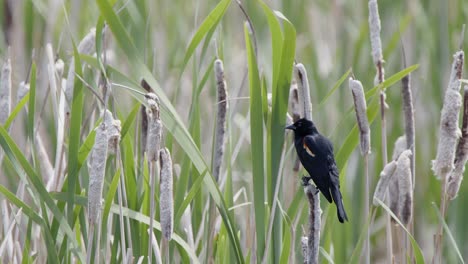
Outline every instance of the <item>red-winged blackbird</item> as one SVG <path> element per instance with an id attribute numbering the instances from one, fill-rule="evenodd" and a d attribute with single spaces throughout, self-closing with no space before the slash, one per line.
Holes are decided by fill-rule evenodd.
<path id="1" fill-rule="evenodd" d="M 303 177 L 304 184 L 307 184 L 311 178 L 320 191 L 331 204 L 334 201 L 337 207 L 337 212 L 338 218 L 341 223 L 348 220 L 342 201 L 342 196 L 339 187 L 339 173 L 335 161 L 333 151 L 333 146 L 330 140 L 320 134 L 312 121 L 302 118 L 286 128 L 295 131 L 295 147 L 300 160 L 305 169 L 309 173 L 309 177 Z"/>

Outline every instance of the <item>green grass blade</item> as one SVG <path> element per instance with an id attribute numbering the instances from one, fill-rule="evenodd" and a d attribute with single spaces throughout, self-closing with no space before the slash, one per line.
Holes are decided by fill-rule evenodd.
<path id="1" fill-rule="evenodd" d="M 29 92 L 28 121 L 28 135 L 32 143 L 35 141 L 34 133 L 35 111 L 36 89 L 36 65 L 34 61 L 31 66 L 30 90 Z"/>
<path id="2" fill-rule="evenodd" d="M 255 144 L 250 144 L 252 160 L 252 177 L 254 196 L 255 220 L 255 224 L 257 247 L 257 261 L 260 261 L 263 255 L 265 244 L 265 224 L 264 186 L 264 164 L 263 127 L 263 117 L 261 92 L 261 86 L 257 63 L 253 45 L 247 26 L 245 24 L 244 29 L 247 52 L 250 99 L 250 132 L 251 138 L 256 140 Z"/>
<path id="3" fill-rule="evenodd" d="M 221 19 L 224 15 L 232 0 L 221 0 L 218 4 L 208 15 L 202 23 L 190 42 L 190 43 L 185 54 L 182 66 L 182 72 L 183 72 L 188 62 L 192 56 L 198 46 L 203 39 L 212 29 L 218 25 Z"/>
<path id="4" fill-rule="evenodd" d="M 29 103 L 30 92 L 28 92 L 18 103 L 12 111 L 9 116 L 5 122 L 4 127 L 8 130 L 15 119 L 19 113 L 26 104 L 28 101 Z"/>
<path id="5" fill-rule="evenodd" d="M 415 259 L 415 263 L 425 263 L 424 257 L 421 249 L 416 241 L 409 231 L 406 228 L 400 221 L 397 216 L 393 213 L 391 209 L 386 206 L 381 200 L 377 199 L 376 200 L 383 209 L 388 212 L 391 216 L 400 226 L 406 233 L 410 240 L 413 250 Z"/>
<path id="6" fill-rule="evenodd" d="M 348 71 L 344 73 L 327 94 L 321 101 L 318 106 L 318 109 L 322 109 L 326 102 L 328 102 L 328 100 L 344 82 L 347 78 L 351 72 L 352 69 L 349 69 Z"/>
<path id="7" fill-rule="evenodd" d="M 149 70 L 144 64 L 136 48 L 133 44 L 124 28 L 122 23 L 118 18 L 106 0 L 96 0 L 101 13 L 106 20 L 110 28 L 114 34 L 115 39 L 126 55 L 133 70 L 141 75 L 155 91 L 159 97 L 161 102 L 161 118 L 164 125 L 190 158 L 196 169 L 201 174 L 208 169 L 207 165 L 200 151 L 189 134 L 176 111 L 165 94 L 161 89 Z M 236 228 L 230 218 L 221 193 L 218 188 L 211 174 L 208 172 L 204 179 L 205 185 L 217 205 L 224 222 L 227 228 L 231 243 L 235 250 L 237 261 L 243 263 L 244 261 L 239 239 L 235 233 Z M 130 80 L 124 76 L 119 75 L 120 78 L 124 79 L 133 87 L 139 87 L 138 83 Z"/>
<path id="8" fill-rule="evenodd" d="M 434 202 L 433 201 L 432 205 L 438 217 L 440 222 L 441 222 L 446 233 L 448 237 L 453 249 L 456 253 L 456 254 L 460 261 L 460 263 L 465 263 L 463 259 L 462 255 L 456 242 L 446 222 L 442 216 L 439 210 Z"/>
<path id="9" fill-rule="evenodd" d="M 74 78 L 73 99 L 71 108 L 70 123 L 69 121 L 70 126 L 68 150 L 68 187 L 69 199 L 67 202 L 67 218 L 70 226 L 74 225 L 73 221 L 74 195 L 76 187 L 78 175 L 78 154 L 80 146 L 81 125 L 82 121 L 83 103 L 84 96 L 82 84 L 80 78 Z M 77 49 L 75 45 L 73 45 L 74 51 L 75 73 L 80 76 L 83 76 L 80 57 Z"/>
<path id="10" fill-rule="evenodd" d="M 34 188 L 34 190 L 43 202 L 45 202 L 55 218 L 59 222 L 60 228 L 68 237 L 74 249 L 78 249 L 73 251 L 76 255 L 80 261 L 84 262 L 85 260 L 83 252 L 77 251 L 79 248 L 77 241 L 74 239 L 74 235 L 72 230 L 68 224 L 67 220 L 52 199 L 49 193 L 45 188 L 41 178 L 38 175 L 34 169 L 10 136 L 3 126 L 0 126 L 0 144 L 5 152 L 13 163 L 13 159 L 14 161 L 19 163 L 28 176 L 29 181 Z"/>
<path id="11" fill-rule="evenodd" d="M 23 247 L 24 247 L 22 253 L 22 264 L 25 264 L 30 263 L 30 256 L 29 258 L 31 240 L 32 234 L 31 232 L 32 228 L 32 221 L 33 220 L 29 219 L 26 233 L 26 240 Z"/>

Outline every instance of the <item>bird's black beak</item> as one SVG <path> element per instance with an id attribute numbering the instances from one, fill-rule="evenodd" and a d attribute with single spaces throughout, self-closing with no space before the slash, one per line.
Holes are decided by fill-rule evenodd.
<path id="1" fill-rule="evenodd" d="M 289 129 L 295 131 L 296 130 L 296 126 L 293 124 L 291 125 L 290 125 L 286 127 L 285 128 L 285 129 Z"/>

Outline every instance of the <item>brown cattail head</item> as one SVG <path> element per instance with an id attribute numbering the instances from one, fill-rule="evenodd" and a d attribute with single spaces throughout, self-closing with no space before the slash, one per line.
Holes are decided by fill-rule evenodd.
<path id="1" fill-rule="evenodd" d="M 165 239 L 170 240 L 173 232 L 173 171 L 172 162 L 169 150 L 167 148 L 163 148 L 160 152 L 160 165 L 161 169 L 160 176 L 160 218 L 162 232 Z"/>
<path id="2" fill-rule="evenodd" d="M 468 158 L 468 85 L 465 85 L 464 88 L 463 113 L 462 134 L 457 146 L 454 165 L 455 167 L 450 173 L 448 177 L 448 181 L 447 194 L 449 199 L 453 200 L 457 196 L 463 177 L 463 173 L 465 169 L 465 165 Z"/>
<path id="3" fill-rule="evenodd" d="M 410 158 L 411 154 L 411 150 L 404 150 L 399 157 L 397 161 L 397 165 L 396 169 L 394 173 L 394 177 L 398 182 L 399 193 L 398 202 L 398 216 L 401 220 L 403 224 L 407 225 L 411 220 L 412 215 L 413 199 L 413 192 L 411 170 L 411 162 Z"/>
<path id="4" fill-rule="evenodd" d="M 387 164 L 386 164 L 384 168 L 380 174 L 380 177 L 375 190 L 373 203 L 376 207 L 378 204 L 377 199 L 384 201 L 387 190 L 389 183 L 393 176 L 397 166 L 397 162 L 394 160 Z"/>
<path id="5" fill-rule="evenodd" d="M 217 114 L 215 134 L 213 165 L 212 171 L 214 179 L 217 181 L 219 180 L 220 170 L 222 163 L 224 155 L 224 144 L 226 136 L 226 118 L 228 109 L 227 92 L 227 87 L 226 82 L 224 78 L 224 73 L 223 62 L 218 59 L 214 63 L 214 69 L 216 81 L 217 89 Z"/>
<path id="6" fill-rule="evenodd" d="M 101 208 L 101 203 L 103 186 L 104 176 L 106 164 L 108 149 L 108 128 L 106 125 L 105 121 L 103 121 L 96 129 L 96 134 L 95 143 L 92 149 L 91 154 L 91 159 L 88 164 L 89 168 L 89 175 L 88 202 L 88 218 L 90 223 L 95 224 L 99 224 L 98 221 Z M 106 115 L 112 115 L 106 109 L 103 119 L 106 120 Z"/>
<path id="7" fill-rule="evenodd" d="M 349 78 L 349 86 L 352 92 L 356 115 L 358 127 L 360 132 L 360 149 L 363 156 L 370 153 L 370 129 L 369 125 L 366 110 L 367 112 L 367 107 L 363 87 L 360 81 Z"/>
<path id="8" fill-rule="evenodd" d="M 162 124 L 160 119 L 159 98 L 153 93 L 149 93 L 145 96 L 147 101 L 148 107 L 146 108 L 146 112 L 148 120 L 148 126 L 147 145 L 148 161 L 153 162 L 158 161 L 162 134 Z"/>
<path id="9" fill-rule="evenodd" d="M 12 84 L 11 77 L 12 71 L 11 62 L 10 58 L 7 58 L 3 65 L 1 72 L 0 81 L 0 124 L 4 124 L 8 118 L 10 114 L 11 110 L 11 94 Z"/>
<path id="10" fill-rule="evenodd" d="M 454 167 L 455 152 L 457 141 L 460 135 L 460 131 L 458 126 L 459 112 L 461 105 L 461 96 L 459 92 L 461 85 L 460 79 L 462 72 L 464 59 L 464 55 L 463 51 L 459 51 L 454 54 L 454 59 L 451 70 L 448 87 L 445 94 L 443 109 L 442 109 L 439 133 L 439 138 L 438 149 L 436 158 L 433 162 L 432 168 L 437 177 L 444 181 L 446 176 Z"/>

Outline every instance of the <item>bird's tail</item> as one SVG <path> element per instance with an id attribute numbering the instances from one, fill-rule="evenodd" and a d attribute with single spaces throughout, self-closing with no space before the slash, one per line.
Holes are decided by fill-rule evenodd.
<path id="1" fill-rule="evenodd" d="M 337 214 L 338 218 L 341 223 L 344 223 L 344 221 L 348 221 L 348 218 L 343 205 L 341 191 L 340 193 L 339 187 L 334 186 L 334 187 L 331 188 L 331 193 L 334 201 L 337 207 Z"/>

